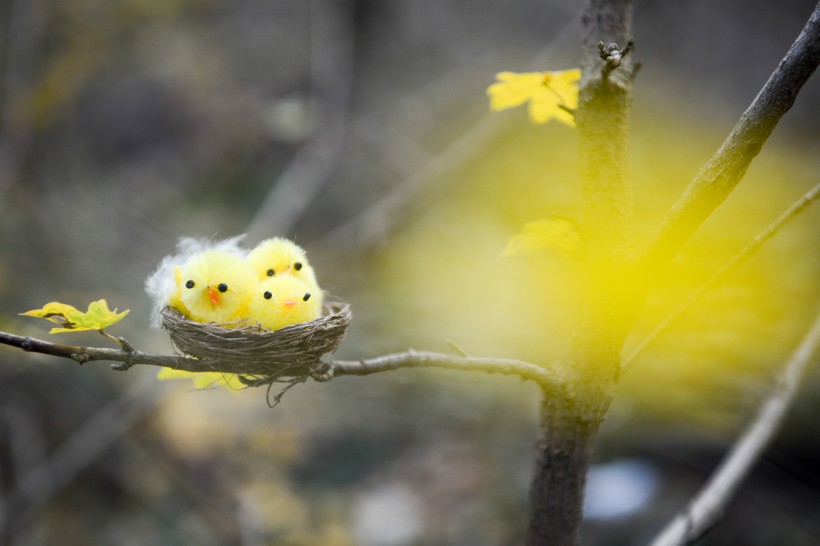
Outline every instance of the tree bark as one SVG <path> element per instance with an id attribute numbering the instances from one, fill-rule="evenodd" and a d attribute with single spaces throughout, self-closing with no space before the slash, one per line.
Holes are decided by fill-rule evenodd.
<path id="1" fill-rule="evenodd" d="M 541 427 L 535 471 L 532 480 L 530 495 L 530 519 L 526 544 L 532 546 L 574 544 L 578 541 L 583 507 L 583 493 L 597 424 L 580 422 L 570 401 L 557 402 L 550 399 L 548 393 L 544 393 L 541 411 Z"/>
<path id="2" fill-rule="evenodd" d="M 820 64 L 820 2 L 814 9 L 802 31 L 721 146 L 700 170 L 663 221 L 659 234 L 647 253 L 644 268 L 657 271 L 666 267 L 695 231 L 729 195 L 740 181 L 783 115 L 790 109 L 802 87 Z"/>
<path id="3" fill-rule="evenodd" d="M 585 245 L 583 294 L 579 294 L 579 318 L 562 362 L 570 377 L 565 394 L 544 390 L 540 421 L 540 435 L 529 501 L 529 518 L 526 546 L 573 545 L 578 543 L 583 516 L 584 489 L 594 441 L 600 424 L 609 406 L 620 369 L 620 351 L 633 315 L 628 286 L 632 251 L 632 202 L 628 180 L 629 174 L 628 142 L 632 71 L 627 57 L 620 59 L 620 63 L 607 63 L 597 43 L 623 50 L 631 40 L 631 0 L 588 0 L 582 19 L 584 27 L 583 74 L 579 90 L 579 103 L 575 114 L 579 135 L 579 152 L 582 193 L 581 234 Z"/>
<path id="4" fill-rule="evenodd" d="M 623 49 L 631 38 L 631 19 L 632 9 L 630 0 L 588 0 L 582 19 L 584 28 L 583 37 L 582 77 L 576 119 L 579 137 L 579 154 L 582 191 L 582 218 L 583 236 L 591 252 L 606 260 L 612 252 L 620 251 L 631 237 L 632 203 L 628 181 L 628 152 L 629 118 L 631 107 L 631 68 L 629 56 L 623 58 L 620 67 L 611 69 L 601 57 L 597 43 L 614 44 Z"/>

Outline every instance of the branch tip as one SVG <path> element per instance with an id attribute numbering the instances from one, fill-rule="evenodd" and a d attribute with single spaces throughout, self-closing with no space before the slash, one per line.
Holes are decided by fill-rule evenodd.
<path id="1" fill-rule="evenodd" d="M 545 367 L 518 360 L 497 358 L 462 356 L 456 356 L 412 349 L 403 352 L 352 361 L 333 360 L 327 363 L 328 368 L 314 372 L 312 376 L 315 381 L 325 381 L 345 375 L 363 376 L 405 368 L 433 367 L 464 371 L 469 371 L 516 376 L 526 380 L 531 380 L 545 388 L 553 389 L 566 387 L 566 379 L 562 370 L 554 367 Z"/>

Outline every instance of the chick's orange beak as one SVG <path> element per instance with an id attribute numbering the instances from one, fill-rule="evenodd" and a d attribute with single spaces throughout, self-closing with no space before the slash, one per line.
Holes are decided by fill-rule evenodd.
<path id="1" fill-rule="evenodd" d="M 293 307 L 297 304 L 297 302 L 293 300 L 289 300 L 284 302 L 284 306 L 289 309 Z"/>
<path id="2" fill-rule="evenodd" d="M 219 298 L 218 293 L 211 288 L 209 287 L 207 290 L 210 301 L 216 306 L 219 302 Z"/>

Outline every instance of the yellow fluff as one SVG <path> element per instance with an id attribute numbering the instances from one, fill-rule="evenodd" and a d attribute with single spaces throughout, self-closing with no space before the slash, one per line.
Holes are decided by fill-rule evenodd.
<path id="1" fill-rule="evenodd" d="M 181 298 L 182 294 L 182 287 L 184 283 L 182 279 L 182 270 L 180 266 L 176 266 L 173 268 L 174 282 L 174 290 L 168 297 L 167 304 L 171 307 L 178 310 L 186 316 L 190 316 L 190 312 L 187 307 L 183 302 Z"/>
<path id="2" fill-rule="evenodd" d="M 289 274 L 303 281 L 311 288 L 312 292 L 319 292 L 318 285 L 314 271 L 308 262 L 305 251 L 300 247 L 288 239 L 280 237 L 273 237 L 262 242 L 248 254 L 247 259 L 260 281 L 272 277 Z"/>
<path id="3" fill-rule="evenodd" d="M 178 310 L 194 321 L 201 322 L 229 323 L 247 318 L 247 304 L 252 295 L 256 293 L 258 282 L 251 267 L 238 255 L 220 250 L 208 250 L 194 255 L 183 265 L 175 271 L 175 275 L 179 297 L 172 296 L 169 301 L 172 306 L 179 303 Z"/>
<path id="4" fill-rule="evenodd" d="M 273 331 L 288 326 L 314 320 L 320 316 L 322 307 L 322 294 L 318 293 L 307 283 L 292 275 L 281 275 L 272 277 L 259 282 L 257 289 L 250 301 L 249 308 L 250 320 L 258 322 L 262 327 Z"/>
<path id="5" fill-rule="evenodd" d="M 152 302 L 151 325 L 155 328 L 160 328 L 162 323 L 162 311 L 165 307 L 170 306 L 181 311 L 185 315 L 191 317 L 190 312 L 181 299 L 185 280 L 182 276 L 183 267 L 196 257 L 208 251 L 218 251 L 231 254 L 241 259 L 247 255 L 247 251 L 239 246 L 239 242 L 245 237 L 241 235 L 232 238 L 221 240 L 213 238 L 198 238 L 184 237 L 179 239 L 176 246 L 176 253 L 164 257 L 156 269 L 145 281 L 145 289 Z"/>

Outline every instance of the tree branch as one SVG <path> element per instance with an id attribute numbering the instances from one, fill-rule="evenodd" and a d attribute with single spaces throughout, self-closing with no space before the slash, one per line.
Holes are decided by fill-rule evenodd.
<path id="1" fill-rule="evenodd" d="M 185 371 L 220 371 L 219 362 L 182 356 L 153 354 L 135 350 L 130 351 L 123 349 L 101 348 L 57 344 L 25 336 L 20 336 L 0 331 L 0 343 L 16 347 L 28 352 L 33 352 L 72 359 L 77 363 L 82 364 L 93 361 L 108 361 L 121 363 L 113 367 L 118 370 L 126 370 L 133 365 L 139 364 L 165 367 Z"/>
<path id="2" fill-rule="evenodd" d="M 820 314 L 817 319 L 779 376 L 775 389 L 761 407 L 756 418 L 738 439 L 734 446 L 705 486 L 682 513 L 677 516 L 655 539 L 651 546 L 672 546 L 692 543 L 717 523 L 728 503 L 755 463 L 778 431 L 794 399 L 802 376 L 820 342 Z"/>
<path id="3" fill-rule="evenodd" d="M 677 319 L 693 306 L 704 294 L 716 286 L 741 265 L 756 254 L 764 244 L 777 234 L 779 230 L 806 208 L 820 196 L 820 184 L 818 184 L 796 202 L 736 255 L 690 295 L 686 301 L 660 323 L 656 327 L 622 362 L 621 366 L 623 374 L 632 366 L 634 362 L 658 337 L 669 329 Z"/>
<path id="4" fill-rule="evenodd" d="M 667 215 L 655 240 L 647 252 L 646 260 L 651 270 L 666 267 L 698 227 L 724 200 L 739 182 L 782 116 L 789 110 L 803 85 L 813 73 L 820 62 L 820 3 L 818 3 L 802 31 L 761 90 L 721 146 L 701 169 Z"/>
<path id="5" fill-rule="evenodd" d="M 354 42 L 348 3 L 331 0 L 313 0 L 309 3 L 310 17 L 309 33 L 311 57 L 310 76 L 310 105 L 319 127 L 315 136 L 299 150 L 275 183 L 250 222 L 247 232 L 252 240 L 264 239 L 272 234 L 284 234 L 290 231 L 330 177 L 345 144 L 348 114 L 353 86 Z"/>
<path id="6" fill-rule="evenodd" d="M 352 375 L 361 376 L 404 368 L 432 367 L 520 376 L 523 380 L 532 380 L 544 388 L 560 387 L 565 381 L 563 372 L 557 367 L 547 367 L 512 359 L 460 356 L 455 356 L 423 351 L 410 350 L 404 352 L 355 361 L 327 361 L 324 368 L 311 375 L 318 382 L 325 382 L 339 376 Z M 0 343 L 16 347 L 28 351 L 71 359 L 80 364 L 95 361 L 109 361 L 121 363 L 113 366 L 116 370 L 125 370 L 137 364 L 166 367 L 178 370 L 194 372 L 213 371 L 224 371 L 224 362 L 173 355 L 160 355 L 131 350 L 63 345 L 0 331 Z"/>
<path id="7" fill-rule="evenodd" d="M 328 381 L 336 377 L 349 375 L 362 376 L 405 368 L 434 367 L 465 371 L 476 371 L 494 374 L 515 375 L 527 380 L 531 380 L 546 387 L 563 385 L 563 374 L 557 367 L 547 368 L 527 362 L 511 359 L 462 356 L 449 355 L 425 351 L 412 350 L 355 361 L 346 361 L 336 360 L 328 362 L 328 367 L 313 376 L 316 381 Z"/>

